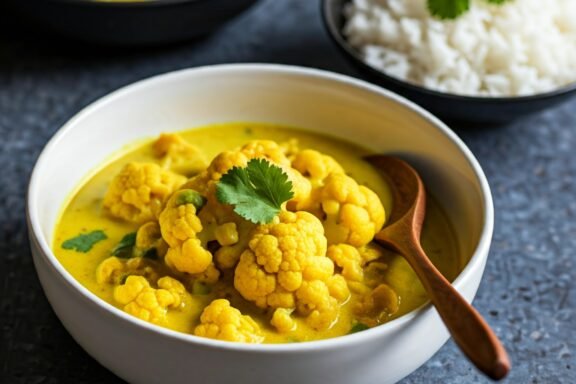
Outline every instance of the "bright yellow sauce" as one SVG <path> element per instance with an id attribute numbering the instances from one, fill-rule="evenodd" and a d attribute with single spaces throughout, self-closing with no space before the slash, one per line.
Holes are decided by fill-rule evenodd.
<path id="1" fill-rule="evenodd" d="M 112 284 L 98 284 L 95 277 L 95 271 L 99 263 L 110 256 L 110 251 L 125 234 L 136 230 L 138 225 L 112 218 L 103 212 L 102 199 L 111 180 L 125 164 L 131 161 L 157 162 L 149 142 L 103 165 L 75 194 L 66 205 L 58 222 L 53 241 L 53 249 L 60 262 L 77 280 L 99 297 L 114 305 Z M 355 145 L 326 136 L 295 129 L 266 124 L 243 123 L 217 125 L 179 132 L 182 137 L 203 151 L 209 160 L 224 150 L 230 150 L 255 139 L 266 139 L 283 142 L 296 137 L 300 148 L 312 148 L 334 157 L 359 184 L 366 185 L 378 194 L 388 214 L 391 210 L 392 203 L 388 186 L 362 157 L 370 152 Z M 183 309 L 169 311 L 165 327 L 192 334 L 202 311 L 216 296 L 224 296 L 245 315 L 249 315 L 260 325 L 267 343 L 307 341 L 346 335 L 355 321 L 352 309 L 359 298 L 354 295 L 343 305 L 337 322 L 328 330 L 316 331 L 307 326 L 304 321 L 297 319 L 298 326 L 296 331 L 281 336 L 269 324 L 269 314 L 243 299 L 235 290 L 230 279 L 225 277 L 217 289 L 206 295 L 191 295 L 193 299 L 187 299 Z M 429 198 L 427 216 L 422 235 L 423 247 L 439 270 L 450 280 L 454 280 L 466 261 L 459 258 L 454 233 L 446 217 L 433 199 Z M 386 320 L 394 319 L 422 305 L 426 300 L 425 292 L 408 264 L 399 256 L 386 251 L 382 259 L 389 265 L 382 277 L 383 281 L 394 289 L 400 298 L 399 310 Z M 86 254 L 63 249 L 60 244 L 80 233 L 93 230 L 103 230 L 109 238 L 98 243 Z M 167 267 L 160 268 L 165 272 Z"/>

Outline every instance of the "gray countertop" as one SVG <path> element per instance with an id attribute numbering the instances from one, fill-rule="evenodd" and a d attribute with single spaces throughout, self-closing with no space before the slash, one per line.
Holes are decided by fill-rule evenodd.
<path id="1" fill-rule="evenodd" d="M 33 267 L 28 244 L 24 210 L 27 184 L 31 170 L 41 149 L 58 128 L 81 108 L 118 87 L 158 73 L 207 64 L 233 62 L 272 62 L 316 67 L 357 76 L 338 53 L 322 28 L 317 1 L 309 0 L 264 0 L 208 38 L 189 43 L 148 50 L 112 50 L 75 43 L 29 30 L 25 24 L 1 20 L 0 51 L 0 383 L 111 383 L 120 381 L 85 353 L 66 332 L 52 311 L 42 292 Z M 545 112 L 499 128 L 468 129 L 462 126 L 454 128 L 478 158 L 491 184 L 496 208 L 496 226 L 489 261 L 475 303 L 504 342 L 511 356 L 514 368 L 505 383 L 576 383 L 576 102 L 574 98 L 569 102 Z M 488 383 L 467 361 L 450 340 L 430 361 L 401 383 Z"/>

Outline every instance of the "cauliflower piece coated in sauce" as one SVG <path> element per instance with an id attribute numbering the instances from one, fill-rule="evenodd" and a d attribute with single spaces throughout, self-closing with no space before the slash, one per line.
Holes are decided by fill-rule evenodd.
<path id="1" fill-rule="evenodd" d="M 327 177 L 320 193 L 320 198 L 322 209 L 326 217 L 323 221 L 327 239 L 329 244 L 338 244 L 342 243 L 349 244 L 355 247 L 361 247 L 371 242 L 374 236 L 382 227 L 385 221 L 385 212 L 379 197 L 370 189 L 357 183 L 353 178 L 343 174 L 333 173 Z"/>
<path id="2" fill-rule="evenodd" d="M 185 287 L 177 280 L 171 277 L 167 276 L 161 278 L 157 281 L 158 289 L 152 288 L 147 280 L 141 276 L 129 276 L 124 284 L 119 286 L 115 287 L 113 294 L 114 300 L 119 304 L 123 306 L 124 311 L 134 316 L 146 321 L 157 324 L 161 324 L 165 323 L 168 309 L 174 309 L 180 307 L 183 303 L 184 297 L 187 293 Z"/>
<path id="3" fill-rule="evenodd" d="M 156 282 L 159 276 L 152 261 L 139 257 L 127 259 L 122 259 L 115 256 L 111 256 L 101 262 L 96 269 L 96 280 L 98 284 L 112 284 L 116 285 L 120 284 L 130 275 L 142 276 L 151 282 Z"/>
<path id="4" fill-rule="evenodd" d="M 292 212 L 282 211 L 272 224 L 258 225 L 253 232 L 248 244 L 248 249 L 243 252 L 235 270 L 234 286 L 244 298 L 263 308 L 296 308 L 299 314 L 306 316 L 309 325 L 316 329 L 327 329 L 336 321 L 340 304 L 348 298 L 349 292 L 344 281 L 334 275 L 334 264 L 326 255 L 326 241 L 320 221 L 308 212 Z"/>
<path id="5" fill-rule="evenodd" d="M 300 172 L 301 174 L 310 179 L 314 187 L 319 187 L 323 185 L 323 181 L 331 174 L 335 173 L 344 174 L 345 172 L 341 165 L 332 157 L 311 149 L 306 149 L 296 153 L 292 162 L 292 167 Z"/>
<path id="6" fill-rule="evenodd" d="M 314 150 L 307 149 L 297 153 L 293 159 L 292 166 L 311 182 L 312 190 L 308 200 L 303 200 L 297 204 L 289 204 L 288 207 L 293 210 L 307 210 L 322 219 L 329 245 L 343 243 L 358 247 L 364 246 L 370 242 L 377 231 L 383 226 L 385 219 L 385 214 L 383 206 L 378 196 L 370 189 L 357 183 L 354 179 L 346 175 L 344 170 L 334 158 Z"/>
<path id="7" fill-rule="evenodd" d="M 362 297 L 355 307 L 354 311 L 359 321 L 371 327 L 373 327 L 386 321 L 400 309 L 400 300 L 398 294 L 389 286 L 387 284 L 381 283 Z"/>
<path id="8" fill-rule="evenodd" d="M 176 192 L 170 199 L 159 217 L 159 223 L 163 239 L 169 246 L 164 259 L 166 264 L 177 271 L 194 275 L 204 273 L 212 264 L 212 254 L 202 246 L 201 242 L 197 235 L 203 228 L 201 220 L 197 217 L 197 212 L 202 206 L 203 201 L 200 195 L 196 191 L 186 189 Z"/>
<path id="9" fill-rule="evenodd" d="M 142 163 L 132 162 L 125 165 L 119 173 L 114 178 L 110 184 L 103 201 L 103 206 L 113 216 L 127 221 L 141 224 L 155 219 L 160 212 L 166 199 L 186 181 L 185 177 L 164 169 L 153 163 Z"/>
<path id="10" fill-rule="evenodd" d="M 349 282 L 360 283 L 372 285 L 370 281 L 366 281 L 367 279 L 365 275 L 366 269 L 375 269 L 376 265 L 380 265 L 380 269 L 386 268 L 386 263 L 377 262 L 373 262 L 382 256 L 382 251 L 378 246 L 371 244 L 357 248 L 345 243 L 328 246 L 327 255 L 341 270 L 341 275 Z M 374 272 L 368 275 L 368 280 L 372 280 L 374 276 Z"/>
<path id="11" fill-rule="evenodd" d="M 135 256 L 153 258 L 163 258 L 167 251 L 168 246 L 162 237 L 161 231 L 158 222 L 154 221 L 143 224 L 138 230 L 137 229 L 134 250 L 133 252 Z"/>
<path id="12" fill-rule="evenodd" d="M 237 309 L 231 306 L 229 301 L 225 299 L 218 299 L 211 302 L 211 304 L 204 308 L 200 318 L 200 324 L 194 328 L 194 334 L 197 336 L 227 341 L 250 343 L 259 343 L 263 341 L 263 337 L 259 326 L 250 316 L 244 315 Z"/>
<path id="13" fill-rule="evenodd" d="M 192 176 L 206 169 L 208 162 L 202 152 L 197 148 L 185 140 L 177 134 L 169 134 L 163 133 L 153 144 L 153 148 L 155 155 L 161 159 L 161 164 L 164 168 L 183 175 Z"/>

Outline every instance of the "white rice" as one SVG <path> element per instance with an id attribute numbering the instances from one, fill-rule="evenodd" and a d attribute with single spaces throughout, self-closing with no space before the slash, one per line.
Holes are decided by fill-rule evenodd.
<path id="1" fill-rule="evenodd" d="M 466 95 L 497 96 L 517 96 L 547 92 L 576 81 L 576 0 L 512 0 L 500 6 L 481 0 L 472 0 L 470 11 L 455 20 L 445 21 L 432 17 L 428 11 L 425 0 L 354 0 L 343 10 L 347 21 L 343 31 L 350 44 L 359 51 L 367 64 L 391 76 L 443 92 Z"/>

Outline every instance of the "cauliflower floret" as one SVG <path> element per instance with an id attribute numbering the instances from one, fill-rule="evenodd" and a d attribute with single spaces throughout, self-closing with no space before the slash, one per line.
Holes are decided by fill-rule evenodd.
<path id="1" fill-rule="evenodd" d="M 329 286 L 338 282 L 332 279 L 334 272 L 333 262 L 326 256 L 326 239 L 323 234 L 323 228 L 319 220 L 308 212 L 292 212 L 282 211 L 272 224 L 258 225 L 253 232 L 248 244 L 248 249 L 243 252 L 235 270 L 234 286 L 244 298 L 263 308 L 297 308 L 301 315 L 308 316 L 310 325 L 316 329 L 325 329 L 331 326 L 337 315 L 340 301 L 331 295 Z M 319 290 L 322 299 L 309 298 L 311 285 Z M 342 285 L 333 291 L 338 292 Z M 324 317 L 321 322 L 317 317 Z"/>
<path id="2" fill-rule="evenodd" d="M 327 177 L 321 190 L 320 199 L 325 218 L 323 222 L 329 245 L 344 243 L 357 247 L 361 247 L 369 243 L 384 224 L 385 218 L 385 212 L 379 197 L 371 190 L 364 186 L 358 185 L 356 181 L 347 175 L 337 173 L 333 173 Z"/>
<path id="3" fill-rule="evenodd" d="M 288 158 L 292 160 L 296 154 L 300 151 L 298 139 L 294 138 L 291 138 L 286 141 L 285 141 L 279 144 L 283 149 L 285 154 Z"/>
<path id="4" fill-rule="evenodd" d="M 194 330 L 194 334 L 197 336 L 228 341 L 251 343 L 260 343 L 263 339 L 259 326 L 250 316 L 244 315 L 237 309 L 231 306 L 229 301 L 225 299 L 218 299 L 213 301 L 204 309 L 200 319 L 200 324 Z"/>
<path id="5" fill-rule="evenodd" d="M 294 154 L 292 162 L 292 172 L 296 175 L 291 180 L 296 191 L 300 191 L 287 204 L 287 209 L 293 211 L 305 210 L 321 218 L 322 214 L 320 208 L 320 199 L 319 195 L 325 179 L 332 173 L 344 173 L 343 168 L 331 157 L 314 150 L 309 149 L 305 149 Z"/>
<path id="6" fill-rule="evenodd" d="M 208 166 L 208 162 L 200 150 L 189 143 L 180 136 L 176 134 L 161 134 L 159 138 L 153 143 L 153 149 L 157 157 L 162 158 L 161 165 L 165 168 L 180 174 L 191 176 L 204 170 Z"/>
<path id="7" fill-rule="evenodd" d="M 165 257 L 165 261 L 168 266 L 178 271 L 193 274 L 200 274 L 206 271 L 212 263 L 212 254 L 202 246 L 201 242 L 197 235 L 203 228 L 202 224 L 196 213 L 200 202 L 194 202 L 194 199 L 188 197 L 196 196 L 196 192 L 189 190 L 180 190 L 172 196 L 166 205 L 159 218 L 159 223 L 163 239 L 165 240 L 169 247 Z"/>
<path id="8" fill-rule="evenodd" d="M 305 212 L 281 212 L 273 223 L 257 226 L 248 244 L 249 248 L 242 253 L 240 261 L 235 270 L 235 288 L 248 300 L 253 301 L 259 306 L 264 308 L 270 306 L 270 296 L 275 297 L 284 294 L 289 297 L 287 305 L 278 305 L 282 307 L 293 307 L 293 292 L 299 288 L 303 279 L 302 274 L 305 267 L 309 264 L 307 258 L 318 257 L 325 254 L 326 248 L 326 242 L 321 224 L 315 217 Z"/>
<path id="9" fill-rule="evenodd" d="M 209 196 L 206 206 L 202 209 L 198 215 L 203 225 L 204 229 L 198 236 L 201 240 L 213 254 L 219 268 L 226 269 L 230 269 L 234 268 L 238 261 L 242 252 L 246 249 L 249 235 L 255 225 L 234 213 L 231 205 L 220 204 L 213 196 Z"/>
<path id="10" fill-rule="evenodd" d="M 283 171 L 285 172 L 292 184 L 292 188 L 293 196 L 286 204 L 288 209 L 295 211 L 300 210 L 299 207 L 306 206 L 313 197 L 313 191 L 311 182 L 298 171 L 296 169 L 289 167 L 282 167 Z"/>
<path id="11" fill-rule="evenodd" d="M 124 166 L 120 172 L 114 177 L 104 197 L 103 204 L 111 215 L 131 222 L 140 223 L 155 220 L 165 200 L 186 181 L 185 177 L 164 169 L 153 163 L 141 163 L 131 162 Z"/>
<path id="12" fill-rule="evenodd" d="M 369 244 L 360 248 L 356 248 L 347 244 L 337 244 L 328 246 L 327 256 L 340 268 L 341 275 L 345 278 L 347 285 L 351 291 L 360 294 L 364 294 L 368 292 L 382 281 L 381 271 L 385 270 L 387 267 L 386 263 L 374 261 L 382 257 L 382 250 L 373 244 Z"/>
<path id="13" fill-rule="evenodd" d="M 168 247 L 167 243 L 163 240 L 159 224 L 155 221 L 146 223 L 139 227 L 136 234 L 134 253 L 136 256 L 154 259 L 162 258 L 166 254 Z"/>
<path id="14" fill-rule="evenodd" d="M 293 331 L 296 327 L 296 323 L 291 316 L 293 310 L 284 308 L 277 308 L 274 312 L 270 324 L 276 328 L 278 332 L 283 333 L 287 333 Z"/>
<path id="15" fill-rule="evenodd" d="M 363 259 L 364 263 L 369 263 L 379 259 L 384 255 L 384 252 L 382 248 L 373 243 L 370 243 L 366 245 L 366 246 L 358 248 L 359 253 Z"/>
<path id="16" fill-rule="evenodd" d="M 217 282 L 219 280 L 220 276 L 220 270 L 213 264 L 215 263 L 211 263 L 202 273 L 198 274 L 192 276 L 194 280 L 202 283 L 213 284 Z"/>
<path id="17" fill-rule="evenodd" d="M 335 245 L 332 245 L 328 247 L 327 255 L 336 265 L 342 269 L 342 276 L 348 280 L 359 282 L 363 280 L 363 261 L 364 261 L 357 248 L 347 244 L 339 244 Z"/>
<path id="18" fill-rule="evenodd" d="M 154 282 L 158 281 L 158 274 L 155 269 L 152 261 L 139 257 L 127 259 L 123 259 L 113 256 L 102 261 L 96 269 L 96 280 L 98 284 L 121 284 L 126 277 L 130 275 L 142 276 L 149 281 Z"/>
<path id="19" fill-rule="evenodd" d="M 253 140 L 242 146 L 240 152 L 245 155 L 247 159 L 260 158 L 265 158 L 274 163 L 280 166 L 290 166 L 290 161 L 286 155 L 286 149 L 274 141 L 268 140 Z"/>
<path id="20" fill-rule="evenodd" d="M 165 257 L 165 261 L 168 266 L 180 272 L 183 272 L 191 274 L 200 274 L 207 270 L 210 266 L 212 262 L 212 254 L 203 247 L 198 239 L 188 239 L 179 247 L 170 247 Z"/>
<path id="21" fill-rule="evenodd" d="M 315 280 L 310 282 L 304 281 L 297 292 L 297 309 L 299 313 L 305 315 L 308 324 L 315 329 L 329 329 L 337 319 L 339 314 L 339 304 L 336 298 L 332 297 L 327 286 L 323 281 Z"/>
<path id="22" fill-rule="evenodd" d="M 371 327 L 375 326 L 386 321 L 391 316 L 397 312 L 400 304 L 398 295 L 392 288 L 383 283 L 375 287 L 375 288 L 361 299 L 354 309 L 359 321 Z"/>
<path id="23" fill-rule="evenodd" d="M 237 243 L 239 239 L 237 227 L 236 223 L 232 222 L 228 222 L 221 225 L 216 228 L 214 232 L 215 237 L 219 244 L 223 246 L 227 246 L 232 245 Z"/>
<path id="24" fill-rule="evenodd" d="M 310 181 L 312 189 L 308 198 L 286 205 L 291 210 L 305 210 L 312 213 L 323 220 L 326 236 L 330 245 L 344 243 L 357 247 L 363 246 L 370 242 L 375 234 L 384 225 L 385 215 L 384 209 L 377 195 L 367 187 L 358 185 L 356 181 L 345 174 L 344 170 L 334 158 L 314 150 L 306 149 L 297 153 L 292 162 L 292 166 Z"/>
<path id="25" fill-rule="evenodd" d="M 118 283 L 122 278 L 125 268 L 125 263 L 120 259 L 113 256 L 106 259 L 100 263 L 96 269 L 96 280 L 98 284 L 113 283 Z"/>
<path id="26" fill-rule="evenodd" d="M 389 267 L 387 263 L 380 261 L 373 261 L 364 266 L 364 281 L 366 285 L 373 288 L 384 281 L 386 273 Z"/>
<path id="27" fill-rule="evenodd" d="M 163 324 L 166 320 L 166 315 L 169 308 L 177 308 L 182 305 L 184 296 L 187 294 L 185 288 L 179 281 L 167 276 L 159 279 L 157 283 L 158 289 L 152 288 L 147 280 L 141 276 L 129 276 L 124 284 L 116 287 L 113 294 L 115 300 L 118 304 L 123 305 L 124 311 L 143 320 L 158 324 Z"/>
<path id="28" fill-rule="evenodd" d="M 350 291 L 346 279 L 342 275 L 338 274 L 334 274 L 325 282 L 327 286 L 331 296 L 337 299 L 341 303 L 347 301 L 350 296 Z"/>
<path id="29" fill-rule="evenodd" d="M 344 174 L 344 170 L 336 160 L 330 156 L 326 155 L 314 150 L 309 149 L 305 149 L 296 154 L 292 163 L 292 167 L 297 170 L 303 175 L 311 180 L 313 187 L 323 186 L 323 181 L 331 174 L 334 173 Z"/>

